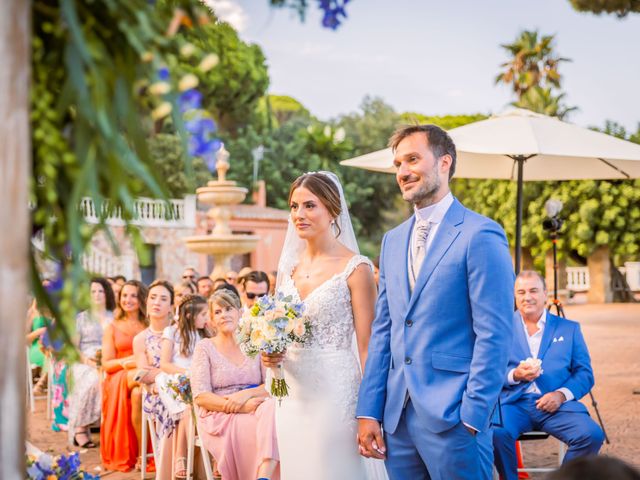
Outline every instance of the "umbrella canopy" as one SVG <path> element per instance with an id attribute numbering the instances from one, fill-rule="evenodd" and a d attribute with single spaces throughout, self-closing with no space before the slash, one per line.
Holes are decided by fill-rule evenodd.
<path id="1" fill-rule="evenodd" d="M 457 153 L 456 176 L 462 178 L 509 179 L 518 181 L 516 229 L 516 272 L 520 271 L 522 207 L 522 181 L 640 178 L 640 145 L 598 132 L 587 129 L 550 117 L 522 109 L 510 109 L 488 119 L 453 129 L 448 131 L 456 145 Z M 343 161 L 343 165 L 356 167 L 381 172 L 394 173 L 392 152 L 389 148 Z"/>

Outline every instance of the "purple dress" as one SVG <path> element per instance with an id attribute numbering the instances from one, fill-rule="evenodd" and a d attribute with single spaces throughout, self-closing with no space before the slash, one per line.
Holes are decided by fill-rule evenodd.
<path id="1" fill-rule="evenodd" d="M 197 420 L 202 443 L 218 462 L 218 468 L 224 480 L 243 480 L 256 478 L 257 468 L 266 459 L 279 460 L 275 430 L 274 399 L 268 398 L 252 413 L 227 414 L 198 408 Z M 253 359 L 246 357 L 242 364 L 236 365 L 217 351 L 211 339 L 203 339 L 196 346 L 192 362 L 191 385 L 194 400 L 202 393 L 212 393 L 223 396 L 231 394 L 249 386 L 264 383 L 264 377 L 258 356 Z"/>

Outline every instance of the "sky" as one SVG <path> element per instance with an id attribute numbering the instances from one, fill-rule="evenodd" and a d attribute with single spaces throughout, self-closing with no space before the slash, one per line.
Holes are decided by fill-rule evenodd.
<path id="1" fill-rule="evenodd" d="M 270 93 L 292 96 L 304 104 L 314 115 L 325 120 L 357 110 L 365 95 L 381 97 L 398 112 L 413 111 L 428 115 L 498 113 L 514 99 L 508 87 L 494 84 L 494 80 L 508 54 L 499 45 L 512 42 L 522 30 L 540 30 L 540 34 L 555 34 L 556 53 L 573 61 L 560 66 L 567 105 L 580 107 L 567 120 L 582 126 L 603 126 L 606 119 L 616 121 L 634 132 L 640 120 L 640 14 L 619 19 L 614 15 L 597 16 L 573 11 L 568 0 L 352 0 L 347 6 L 348 17 L 336 32 L 322 28 L 316 1 L 311 0 L 305 24 L 290 10 L 269 8 L 267 0 L 209 0 L 218 5 L 215 11 L 238 29 L 243 40 L 260 45 L 266 56 L 271 80 Z"/>

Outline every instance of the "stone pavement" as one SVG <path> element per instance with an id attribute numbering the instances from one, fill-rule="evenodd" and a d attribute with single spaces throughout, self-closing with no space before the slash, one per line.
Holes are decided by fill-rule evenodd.
<path id="1" fill-rule="evenodd" d="M 611 444 L 603 447 L 602 453 L 616 456 L 640 468 L 640 394 L 634 395 L 633 391 L 640 388 L 640 304 L 609 304 L 605 305 L 581 305 L 565 307 L 567 317 L 580 322 L 591 353 L 596 382 L 594 390 Z M 36 412 L 28 418 L 27 438 L 39 448 L 54 454 L 65 453 L 79 449 L 68 446 L 66 433 L 52 432 L 45 418 L 45 400 L 38 400 Z M 525 462 L 529 466 L 557 466 L 557 441 L 553 439 L 543 441 L 528 442 L 523 445 Z M 94 474 L 99 472 L 93 469 L 100 464 L 98 449 L 81 450 L 82 467 Z M 141 473 L 100 472 L 102 477 L 110 480 L 139 479 Z M 535 474 L 532 479 L 543 479 L 544 474 Z M 587 396 L 584 404 L 593 412 Z M 98 442 L 98 435 L 94 435 L 94 441 Z M 146 478 L 154 478 L 153 473 Z"/>

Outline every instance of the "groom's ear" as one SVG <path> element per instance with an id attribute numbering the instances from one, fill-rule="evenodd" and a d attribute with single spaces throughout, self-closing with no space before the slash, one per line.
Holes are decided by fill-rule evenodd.
<path id="1" fill-rule="evenodd" d="M 443 154 L 439 159 L 439 168 L 441 173 L 446 173 L 449 178 L 449 174 L 453 161 L 453 160 L 450 154 Z"/>

